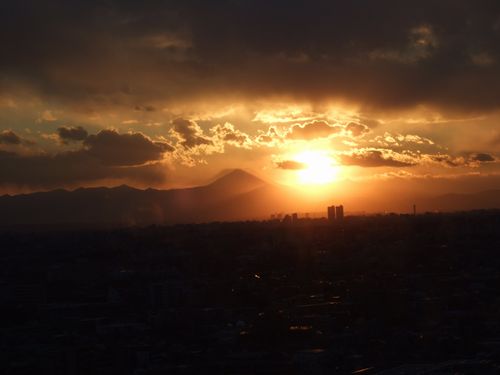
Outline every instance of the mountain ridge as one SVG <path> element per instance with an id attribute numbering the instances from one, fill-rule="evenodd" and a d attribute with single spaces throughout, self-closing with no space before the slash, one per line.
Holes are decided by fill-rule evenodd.
<path id="1" fill-rule="evenodd" d="M 222 202 L 233 196 L 245 193 L 268 184 L 250 173 L 236 168 L 208 184 L 180 189 L 139 189 L 126 185 L 106 187 L 77 188 L 73 190 L 61 189 L 17 195 L 5 195 L 0 197 L 0 225 L 34 224 L 87 223 L 129 225 L 166 224 L 210 221 L 216 218 L 223 220 L 239 219 L 243 217 L 224 214 Z"/>
<path id="2" fill-rule="evenodd" d="M 0 226 L 19 225 L 62 225 L 78 223 L 83 224 L 128 226 L 135 225 L 192 223 L 257 219 L 263 219 L 276 212 L 306 212 L 312 209 L 312 204 L 292 188 L 269 183 L 243 170 L 236 169 L 222 175 L 208 184 L 180 189 L 140 189 L 128 186 L 78 188 L 73 190 L 59 189 L 28 194 L 6 195 L 0 197 Z M 419 212 L 428 211 L 454 211 L 489 208 L 500 208 L 500 189 L 492 189 L 486 191 L 468 194 L 460 193 L 451 193 L 416 201 Z M 346 201 L 346 208 L 350 204 Z"/>

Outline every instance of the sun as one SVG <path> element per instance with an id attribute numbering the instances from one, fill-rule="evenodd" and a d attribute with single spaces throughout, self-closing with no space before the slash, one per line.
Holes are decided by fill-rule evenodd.
<path id="1" fill-rule="evenodd" d="M 335 165 L 334 161 L 326 152 L 320 151 L 307 151 L 297 154 L 293 159 L 301 164 L 305 167 L 297 171 L 298 183 L 305 185 L 322 185 L 334 182 L 337 178 L 339 170 L 339 166 Z"/>

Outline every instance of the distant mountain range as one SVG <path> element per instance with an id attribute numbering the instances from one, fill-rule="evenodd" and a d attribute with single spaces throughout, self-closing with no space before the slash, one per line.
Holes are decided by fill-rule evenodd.
<path id="1" fill-rule="evenodd" d="M 447 194 L 428 199 L 422 200 L 422 207 L 432 211 L 434 210 L 447 212 L 460 210 L 462 211 L 478 209 L 500 208 L 500 189 L 496 190 L 490 190 L 469 194 Z"/>
<path id="2" fill-rule="evenodd" d="M 268 217 L 271 212 L 285 208 L 287 199 L 284 195 L 286 188 L 268 183 L 242 170 L 236 170 L 227 172 L 208 185 L 182 189 L 161 190 L 151 189 L 141 190 L 124 185 L 116 187 L 82 188 L 70 191 L 60 189 L 52 191 L 0 197 L 0 225 L 63 225 L 67 224 L 112 225 L 144 225 L 151 224 L 192 223 L 222 220 L 235 220 Z"/>
<path id="3" fill-rule="evenodd" d="M 300 194 L 292 189 L 278 185 L 270 184 L 244 171 L 238 169 L 227 172 L 208 185 L 183 189 L 160 190 L 152 189 L 140 190 L 124 185 L 111 188 L 80 188 L 73 191 L 62 190 L 10 196 L 0 196 L 0 226 L 32 225 L 106 225 L 117 226 L 206 222 L 211 221 L 225 221 L 268 218 L 271 213 L 305 210 L 308 204 Z M 500 208 L 500 190 L 492 190 L 474 194 L 453 194 L 417 201 L 419 209 L 449 211 L 489 208 Z"/>

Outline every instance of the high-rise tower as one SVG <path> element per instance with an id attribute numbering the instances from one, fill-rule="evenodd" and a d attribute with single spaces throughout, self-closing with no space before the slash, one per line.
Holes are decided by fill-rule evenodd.
<path id="1" fill-rule="evenodd" d="M 335 207 L 335 215 L 337 220 L 343 220 L 344 216 L 343 204 L 339 206 Z"/>
<path id="2" fill-rule="evenodd" d="M 327 216 L 329 221 L 333 222 L 335 219 L 335 206 L 332 205 L 327 207 Z"/>

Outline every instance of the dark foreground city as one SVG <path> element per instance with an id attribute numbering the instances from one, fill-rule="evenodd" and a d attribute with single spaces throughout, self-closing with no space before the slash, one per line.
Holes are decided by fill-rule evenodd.
<path id="1" fill-rule="evenodd" d="M 500 370 L 500 211 L 478 211 L 468 213 L 347 217 L 342 221 L 331 223 L 324 219 L 304 219 L 293 223 L 267 222 L 215 223 L 210 224 L 104 230 L 76 229 L 34 231 L 5 229 L 0 235 L 1 251 L 0 294 L 1 305 L 0 336 L 0 360 L 3 374 L 390 374 L 497 374 Z"/>

